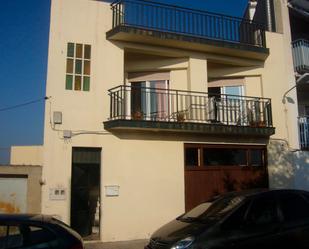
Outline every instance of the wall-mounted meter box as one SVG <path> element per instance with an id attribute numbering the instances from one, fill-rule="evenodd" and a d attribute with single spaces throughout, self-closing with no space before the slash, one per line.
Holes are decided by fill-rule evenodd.
<path id="1" fill-rule="evenodd" d="M 121 188 L 117 185 L 108 185 L 106 186 L 105 187 L 105 196 L 110 197 L 114 197 L 119 196 L 119 188 Z"/>
<path id="2" fill-rule="evenodd" d="M 56 124 L 62 124 L 62 112 L 58 111 L 54 111 L 53 114 L 53 123 Z"/>
<path id="3" fill-rule="evenodd" d="M 66 192 L 67 192 L 65 188 L 59 187 L 55 188 L 50 188 L 49 191 L 49 199 L 52 200 L 66 200 Z"/>

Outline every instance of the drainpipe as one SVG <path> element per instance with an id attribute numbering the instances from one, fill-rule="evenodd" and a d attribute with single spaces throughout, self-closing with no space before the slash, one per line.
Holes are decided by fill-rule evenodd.
<path id="1" fill-rule="evenodd" d="M 266 0 L 266 14 L 267 26 L 267 30 L 270 31 L 274 31 L 272 30 L 273 24 L 272 16 L 271 1 L 273 0 Z"/>

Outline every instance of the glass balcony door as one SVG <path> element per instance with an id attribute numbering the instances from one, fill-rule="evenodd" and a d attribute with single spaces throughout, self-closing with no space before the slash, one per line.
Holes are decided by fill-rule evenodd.
<path id="1" fill-rule="evenodd" d="M 131 82 L 131 90 L 132 88 L 131 97 L 131 115 L 132 119 L 157 120 L 163 120 L 168 119 L 169 114 L 168 113 L 168 80 L 159 80 L 155 81 L 151 81 Z"/>
<path id="2" fill-rule="evenodd" d="M 242 125 L 246 122 L 244 117 L 241 116 L 245 113 L 244 101 L 242 101 L 242 97 L 244 92 L 244 89 L 242 85 L 235 86 L 210 87 L 208 90 L 210 99 L 213 102 L 211 106 L 212 110 L 211 120 L 222 123 L 232 125 Z"/>

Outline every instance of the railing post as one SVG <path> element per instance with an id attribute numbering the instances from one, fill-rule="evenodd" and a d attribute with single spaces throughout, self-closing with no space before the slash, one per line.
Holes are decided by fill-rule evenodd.
<path id="1" fill-rule="evenodd" d="M 113 92 L 110 92 L 110 119 L 113 119 L 112 110 L 113 100 L 112 102 L 113 96 L 112 98 Z"/>
<path id="2" fill-rule="evenodd" d="M 178 113 L 179 112 L 178 107 L 178 90 L 176 90 L 176 113 Z"/>
<path id="3" fill-rule="evenodd" d="M 271 128 L 273 126 L 272 113 L 272 107 L 271 100 L 269 100 L 269 108 L 268 106 L 269 110 L 269 115 L 268 119 L 269 117 L 269 123 Z"/>
<path id="4" fill-rule="evenodd" d="M 115 6 L 112 6 L 112 11 L 113 13 L 112 16 L 113 14 L 112 19 L 112 27 L 115 28 Z"/>
<path id="5" fill-rule="evenodd" d="M 225 105 L 225 109 L 227 110 L 225 110 L 226 118 L 227 125 L 229 125 L 229 112 L 228 99 L 228 95 L 225 95 L 225 103 L 226 101 Z"/>

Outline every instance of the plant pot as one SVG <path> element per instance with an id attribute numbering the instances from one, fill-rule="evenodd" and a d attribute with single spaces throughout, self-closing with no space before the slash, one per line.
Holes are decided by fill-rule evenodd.
<path id="1" fill-rule="evenodd" d="M 177 113 L 177 118 L 176 116 L 177 122 L 184 122 L 185 120 L 185 114 L 183 113 Z"/>
<path id="2" fill-rule="evenodd" d="M 133 120 L 141 120 L 143 117 L 143 113 L 140 111 L 135 111 L 137 112 L 133 112 L 132 117 Z"/>

